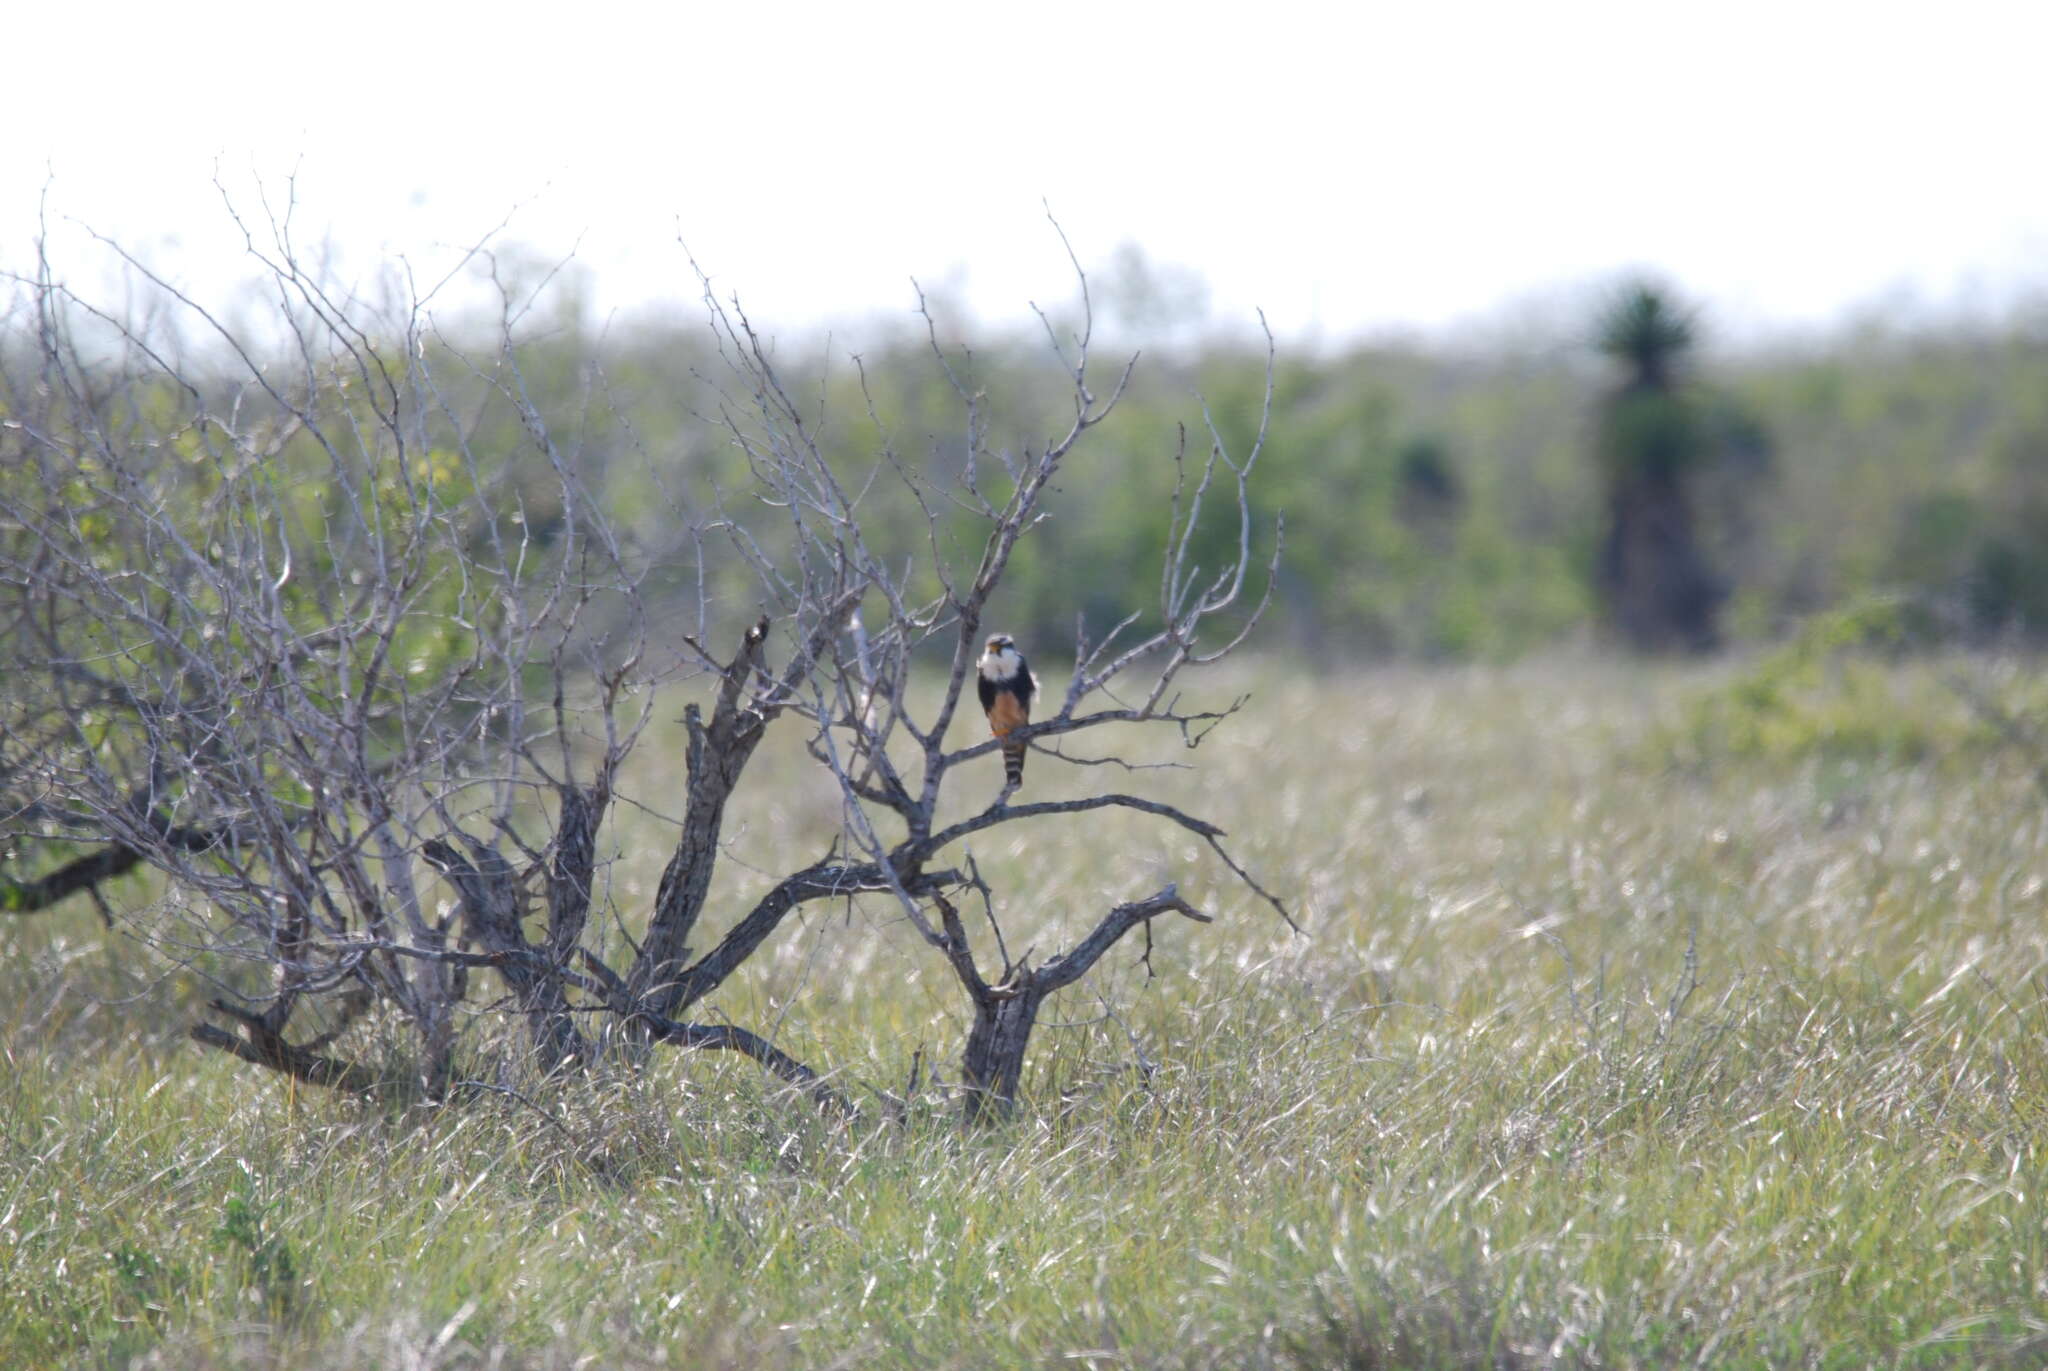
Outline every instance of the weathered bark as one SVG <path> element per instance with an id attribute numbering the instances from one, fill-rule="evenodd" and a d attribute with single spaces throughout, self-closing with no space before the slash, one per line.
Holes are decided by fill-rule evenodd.
<path id="1" fill-rule="evenodd" d="M 209 1023 L 194 1024 L 188 1033 L 196 1042 L 222 1050 L 245 1061 L 321 1086 L 360 1093 L 369 1091 L 384 1083 L 376 1073 L 354 1063 L 345 1062 L 287 1042 L 281 1033 L 266 1026 L 262 1016 L 240 1011 L 222 1001 L 215 1001 L 213 1008 L 243 1024 L 247 1036 L 234 1034 Z"/>
<path id="2" fill-rule="evenodd" d="M 527 1019 L 534 1047 L 544 1070 L 551 1072 L 566 1064 L 581 1064 L 588 1056 L 588 1045 L 573 1021 L 559 962 L 528 941 L 523 931 L 524 897 L 517 873 L 498 851 L 463 835 L 474 859 L 466 859 L 445 841 L 433 840 L 423 845 L 422 854 L 455 887 L 467 936 L 493 957 L 493 965 L 514 995 L 516 1010 Z"/>
<path id="3" fill-rule="evenodd" d="M 609 789 L 602 785 L 588 789 L 574 785 L 559 786 L 560 810 L 555 837 L 555 854 L 548 873 L 547 896 L 549 911 L 548 948 L 555 960 L 565 962 L 579 942 L 588 917 L 595 867 L 596 832 L 608 803 Z"/>
<path id="4" fill-rule="evenodd" d="M 420 950 L 428 954 L 407 972 L 397 967 L 398 955 L 385 953 L 381 976 L 372 961 L 357 973 L 367 994 L 355 998 L 355 1014 L 368 1008 L 379 980 L 390 988 L 385 992 L 414 1021 L 421 1045 L 420 1076 L 428 1098 L 445 1099 L 453 1079 L 458 1006 L 466 999 L 469 968 L 456 958 L 447 958 L 451 920 L 442 914 L 430 922 L 422 906 L 412 870 L 413 858 L 394 832 L 386 814 L 379 811 L 373 834 L 391 904 L 397 910 Z"/>
<path id="5" fill-rule="evenodd" d="M 707 899 L 716 863 L 724 810 L 746 764 L 765 732 L 766 716 L 751 706 L 748 686 L 761 670 L 769 623 L 764 616 L 746 633 L 738 656 L 725 670 L 708 728 L 694 704 L 685 712 L 688 731 L 688 798 L 681 836 L 661 879 L 649 927 L 627 981 L 630 1001 L 660 1015 L 674 1015 L 682 1002 L 681 978 L 690 950 L 686 944 Z"/>
<path id="6" fill-rule="evenodd" d="M 976 1015 L 962 1059 L 964 1122 L 972 1124 L 1008 1117 L 1014 1108 L 1025 1055 L 1045 991 L 1036 982 L 1035 972 L 1022 971 L 1014 984 L 996 990 L 976 1005 Z"/>
<path id="7" fill-rule="evenodd" d="M 455 1009 L 460 999 L 459 995 L 450 995 L 426 1006 L 418 1019 L 423 1059 L 421 1081 L 428 1098 L 438 1100 L 446 1098 L 454 1077 L 454 1054 L 456 1027 Z M 426 969 L 435 974 L 459 973 L 459 967 L 435 967 Z"/>
<path id="8" fill-rule="evenodd" d="M 772 934 L 786 915 L 799 904 L 810 900 L 890 889 L 887 877 L 877 864 L 846 865 L 819 863 L 794 873 L 777 884 L 742 918 L 712 950 L 648 994 L 633 1001 L 634 1013 L 670 1017 L 683 1012 L 722 983 Z M 922 880 L 911 884 L 922 889 Z"/>
<path id="9" fill-rule="evenodd" d="M 129 873 L 148 859 L 145 850 L 130 843 L 114 841 L 92 853 L 85 854 L 37 878 L 21 881 L 0 874 L 0 912 L 23 914 L 39 912 L 83 891 L 96 893 L 100 884 Z M 169 826 L 153 815 L 148 820 L 166 847 L 189 852 L 203 852 L 223 844 L 223 835 L 205 829 Z"/>
<path id="10" fill-rule="evenodd" d="M 976 1015 L 962 1059 L 963 1121 L 970 1124 L 1007 1118 L 1013 1111 L 1029 1041 L 1044 997 L 1082 977 L 1123 935 L 1170 910 L 1202 923 L 1212 919 L 1184 902 L 1171 883 L 1153 896 L 1114 907 L 1077 946 L 1035 969 L 1022 964 L 1011 966 L 1004 984 L 989 987 L 976 969 L 957 910 L 944 897 L 937 898 L 945 930 L 945 952 L 974 1005 Z"/>
<path id="11" fill-rule="evenodd" d="M 817 1071 L 780 1049 L 761 1036 L 733 1025 L 708 1025 L 684 1023 L 666 1019 L 648 1019 L 654 1039 L 689 1049 L 736 1051 L 757 1061 L 764 1069 L 802 1091 L 820 1106 L 851 1122 L 859 1120 L 859 1111 L 847 1098 L 832 1088 Z"/>
<path id="12" fill-rule="evenodd" d="M 25 914 L 42 911 L 81 891 L 95 891 L 101 882 L 126 874 L 141 863 L 144 855 L 133 847 L 116 843 L 76 859 L 40 877 L 24 882 L 0 876 L 0 911 Z"/>

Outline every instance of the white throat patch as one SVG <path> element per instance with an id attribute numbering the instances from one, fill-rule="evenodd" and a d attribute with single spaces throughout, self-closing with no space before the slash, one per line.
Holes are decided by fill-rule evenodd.
<path id="1" fill-rule="evenodd" d="M 1021 654 L 1012 646 L 998 653 L 984 655 L 980 665 L 980 675 L 993 682 L 1014 678 L 1022 668 Z"/>

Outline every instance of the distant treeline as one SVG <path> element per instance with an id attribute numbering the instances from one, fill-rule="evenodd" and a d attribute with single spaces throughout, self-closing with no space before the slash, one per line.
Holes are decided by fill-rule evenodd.
<path id="1" fill-rule="evenodd" d="M 1254 491 L 1262 555 L 1284 515 L 1285 547 L 1265 641 L 1319 657 L 1500 658 L 1603 629 L 1598 567 L 1610 513 L 1601 457 L 1601 416 L 1621 373 L 1591 346 L 1497 356 L 1366 346 L 1332 356 L 1278 354 L 1272 415 Z M 1732 641 L 1770 638 L 1810 613 L 1879 593 L 1909 595 L 1955 635 L 2048 633 L 2048 331 L 2016 327 L 2000 333 L 1841 337 L 1802 348 L 1717 359 L 1708 345 L 1688 378 L 1718 437 L 1690 493 L 1700 548 L 1725 590 L 1720 627 Z M 1234 456 L 1248 452 L 1258 428 L 1267 359 L 1256 347 L 1215 347 L 1190 356 L 1141 358 L 1120 409 L 1068 462 L 1049 517 L 1021 549 L 997 613 L 1033 643 L 1069 643 L 1079 617 L 1096 633 L 1128 613 L 1156 613 L 1159 555 L 1178 452 L 1197 475 L 1216 427 Z M 966 468 L 969 396 L 993 452 L 1040 446 L 1062 429 L 1059 364 L 1042 334 L 971 352 L 946 343 L 947 374 L 921 333 L 896 337 L 852 360 L 844 341 L 783 346 L 776 361 L 812 413 L 820 452 L 853 483 L 882 467 L 869 510 L 873 537 L 923 544 L 927 516 L 892 477 L 894 463 L 923 481 L 942 547 L 963 568 L 979 554 L 981 525 L 948 494 Z M 716 388 L 721 371 L 700 328 L 582 341 L 573 329 L 533 346 L 522 360 L 537 405 L 580 417 L 581 460 L 664 568 L 649 589 L 695 602 L 700 588 L 683 532 L 723 513 L 772 539 L 778 517 L 747 498 L 743 453 L 722 420 L 746 425 L 747 396 Z M 999 496 L 1004 474 L 983 456 L 975 477 Z M 517 418 L 501 405 L 494 418 L 512 452 Z M 1113 388 L 1117 368 L 1100 352 L 1098 390 Z M 1233 544 L 1238 530 L 1217 521 L 1202 536 Z M 725 594 L 715 572 L 701 593 Z"/>
<path id="2" fill-rule="evenodd" d="M 1255 553 L 1263 566 L 1284 516 L 1285 545 L 1262 642 L 1313 658 L 1499 659 L 1614 628 L 1600 590 L 1613 521 L 1614 397 L 1627 391 L 1623 367 L 1596 348 L 1589 318 L 1582 346 L 1491 352 L 1366 345 L 1336 354 L 1277 352 L 1270 423 L 1252 492 Z M 2016 326 L 1997 332 L 1844 336 L 1794 349 L 1717 357 L 1709 329 L 1687 372 L 1689 403 L 1713 451 L 1687 480 L 1697 545 L 1715 579 L 1721 641 L 1769 640 L 1809 614 L 1879 594 L 1905 594 L 1946 634 L 2048 636 L 2048 328 Z M 743 443 L 752 397 L 728 385 L 709 329 L 697 323 L 591 332 L 566 320 L 527 323 L 513 388 L 487 343 L 473 352 L 474 389 L 436 397 L 446 431 L 423 460 L 436 479 L 511 476 L 505 525 L 544 549 L 561 525 L 548 460 L 507 389 L 544 417 L 559 459 L 573 461 L 639 545 L 650 609 L 681 632 L 707 606 L 714 620 L 739 623 L 765 608 L 740 564 L 746 537 L 775 544 L 788 518 L 751 495 Z M 887 548 L 939 547 L 968 575 L 987 527 L 957 496 L 968 469 L 970 409 L 983 444 L 972 475 L 995 500 L 1008 492 L 1000 454 L 1039 448 L 1066 428 L 1061 365 L 1043 331 L 967 348 L 939 330 L 943 367 L 921 324 L 857 346 L 845 338 L 764 341 L 788 390 L 810 416 L 818 451 L 865 499 L 866 535 Z M 1177 470 L 1198 479 L 1215 429 L 1234 458 L 1249 452 L 1259 427 L 1268 358 L 1257 345 L 1218 345 L 1140 358 L 1118 411 L 1068 459 L 1044 520 L 1021 545 L 993 615 L 1049 657 L 1130 614 L 1157 617 L 1160 557 Z M 1205 507 L 1203 565 L 1224 566 L 1239 534 L 1223 499 Z M 1098 341 L 1090 378 L 1099 395 L 1114 389 L 1123 360 Z M 907 495 L 899 470 L 917 481 L 924 503 Z"/>

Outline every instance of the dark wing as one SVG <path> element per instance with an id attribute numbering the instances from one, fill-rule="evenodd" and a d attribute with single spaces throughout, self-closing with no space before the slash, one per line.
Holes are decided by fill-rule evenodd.
<path id="1" fill-rule="evenodd" d="M 1007 684 L 1018 699 L 1020 704 L 1028 715 L 1037 687 L 1037 683 L 1027 661 L 1020 656 L 1017 675 Z"/>
<path id="2" fill-rule="evenodd" d="M 979 700 L 985 713 L 992 709 L 996 694 L 996 685 L 989 680 L 987 676 L 977 672 L 977 680 Z"/>

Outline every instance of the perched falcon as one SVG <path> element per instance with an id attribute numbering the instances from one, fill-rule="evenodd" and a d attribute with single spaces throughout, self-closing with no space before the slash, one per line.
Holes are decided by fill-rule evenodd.
<path id="1" fill-rule="evenodd" d="M 1002 742 L 1007 786 L 1013 788 L 1021 784 L 1026 748 L 1024 741 L 1008 742 L 1008 735 L 1028 722 L 1031 703 L 1038 685 L 1010 635 L 997 633 L 987 640 L 978 675 L 979 699 L 986 713 L 994 736 Z"/>

